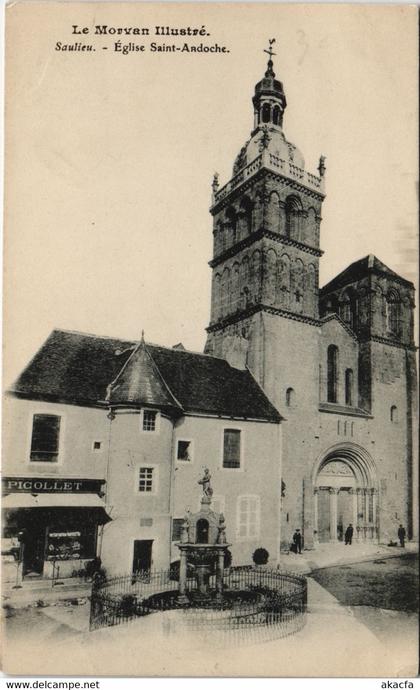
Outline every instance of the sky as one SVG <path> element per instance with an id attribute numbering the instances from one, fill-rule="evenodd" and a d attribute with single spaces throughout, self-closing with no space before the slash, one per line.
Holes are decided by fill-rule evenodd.
<path id="1" fill-rule="evenodd" d="M 18 3 L 6 9 L 5 285 L 4 384 L 9 386 L 55 327 L 137 340 L 144 329 L 146 340 L 170 346 L 181 341 L 187 349 L 203 350 L 210 309 L 212 222 L 209 212 L 212 176 L 217 170 L 222 185 L 230 179 L 234 158 L 248 138 L 253 125 L 252 97 L 254 86 L 265 70 L 268 38 L 276 37 L 274 68 L 285 89 L 288 104 L 284 119 L 284 133 L 303 153 L 308 171 L 315 173 L 321 153 L 326 156 L 326 198 L 322 212 L 320 280 L 321 286 L 354 260 L 371 253 L 410 280 L 417 281 L 417 8 L 408 6 L 266 5 L 191 5 Z M 182 45 L 185 39 L 122 36 L 122 43 L 145 44 L 145 50 L 123 54 L 114 50 L 118 37 L 93 35 L 96 24 L 118 27 L 159 25 L 205 27 L 210 36 L 189 38 L 189 44 L 225 45 L 228 53 L 150 52 L 151 42 Z M 57 40 L 63 44 L 86 43 L 96 47 L 94 53 L 55 51 Z M 90 29 L 87 35 L 72 35 L 73 25 Z"/>

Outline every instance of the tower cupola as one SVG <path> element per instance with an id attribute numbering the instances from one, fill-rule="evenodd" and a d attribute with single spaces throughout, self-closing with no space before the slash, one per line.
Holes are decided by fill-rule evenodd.
<path id="1" fill-rule="evenodd" d="M 269 39 L 269 49 L 264 51 L 270 56 L 267 65 L 267 69 L 263 78 L 255 85 L 255 94 L 252 100 L 254 107 L 254 128 L 265 125 L 273 125 L 281 128 L 283 123 L 283 115 L 287 104 L 282 82 L 275 79 L 272 57 L 275 55 L 272 48 L 275 39 Z"/>

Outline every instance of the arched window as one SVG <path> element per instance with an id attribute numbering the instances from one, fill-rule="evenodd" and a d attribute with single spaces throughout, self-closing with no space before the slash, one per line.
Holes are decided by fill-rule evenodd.
<path id="1" fill-rule="evenodd" d="M 220 316 L 226 316 L 228 312 L 229 303 L 230 299 L 229 291 L 230 285 L 230 271 L 228 267 L 225 267 L 222 275 L 221 282 L 220 305 Z"/>
<path id="2" fill-rule="evenodd" d="M 357 317 L 358 305 L 357 298 L 355 294 L 352 290 L 346 290 L 341 300 L 339 313 L 342 320 L 351 328 L 355 330 L 357 326 Z"/>
<path id="3" fill-rule="evenodd" d="M 239 264 L 236 262 L 233 266 L 231 278 L 231 307 L 232 311 L 236 311 L 240 306 L 240 283 L 239 268 Z"/>
<path id="4" fill-rule="evenodd" d="M 300 212 L 301 206 L 299 200 L 294 197 L 289 197 L 286 201 L 285 211 L 286 217 L 286 236 L 296 239 L 300 240 Z"/>
<path id="5" fill-rule="evenodd" d="M 321 316 L 328 314 L 339 314 L 339 306 L 338 299 L 335 295 L 331 295 L 326 299 L 322 300 L 320 306 L 320 312 Z"/>
<path id="6" fill-rule="evenodd" d="M 263 123 L 266 123 L 270 122 L 271 114 L 271 108 L 269 103 L 265 103 L 263 104 L 262 113 L 262 119 Z"/>
<path id="7" fill-rule="evenodd" d="M 318 233 L 318 223 L 315 208 L 309 208 L 307 218 L 305 224 L 305 231 L 303 241 L 307 244 L 311 244 L 317 246 L 319 240 Z"/>
<path id="8" fill-rule="evenodd" d="M 398 410 L 397 406 L 393 405 L 390 409 L 390 418 L 391 422 L 396 423 L 398 422 Z"/>
<path id="9" fill-rule="evenodd" d="M 238 215 L 239 235 L 239 239 L 246 237 L 252 232 L 252 202 L 246 195 L 241 201 L 239 214 Z"/>
<path id="10" fill-rule="evenodd" d="M 249 260 L 248 256 L 244 256 L 241 263 L 240 272 L 240 291 L 242 298 L 241 308 L 246 309 L 249 303 Z"/>
<path id="11" fill-rule="evenodd" d="M 234 208 L 228 208 L 225 215 L 226 219 L 226 225 L 228 233 L 228 242 L 233 244 L 236 240 L 236 214 Z"/>
<path id="12" fill-rule="evenodd" d="M 353 369 L 346 369 L 345 374 L 345 401 L 346 405 L 353 405 Z"/>
<path id="13" fill-rule="evenodd" d="M 223 252 L 227 248 L 226 237 L 226 224 L 219 220 L 217 226 L 217 232 L 216 236 L 218 241 L 217 244 L 218 249 L 218 253 Z"/>
<path id="14" fill-rule="evenodd" d="M 400 309 L 400 300 L 399 295 L 397 291 L 393 289 L 394 290 L 390 290 L 386 298 L 386 326 L 388 332 L 394 335 L 399 335 Z"/>
<path id="15" fill-rule="evenodd" d="M 276 125 L 280 125 L 280 110 L 279 106 L 276 105 L 273 110 L 273 124 Z"/>
<path id="16" fill-rule="evenodd" d="M 286 406 L 289 407 L 294 407 L 296 403 L 296 397 L 294 389 L 290 387 L 290 388 L 287 389 L 286 394 Z"/>
<path id="17" fill-rule="evenodd" d="M 327 398 L 328 402 L 337 403 L 337 377 L 338 355 L 338 348 L 334 345 L 329 345 L 327 353 L 327 369 L 328 373 L 327 376 Z"/>
<path id="18" fill-rule="evenodd" d="M 214 296 L 213 315 L 214 319 L 220 318 L 221 312 L 221 276 L 217 273 L 214 277 Z"/>

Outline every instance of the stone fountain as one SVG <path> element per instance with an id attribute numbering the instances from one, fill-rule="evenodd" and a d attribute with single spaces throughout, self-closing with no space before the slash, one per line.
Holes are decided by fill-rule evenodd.
<path id="1" fill-rule="evenodd" d="M 226 552 L 230 545 L 226 541 L 225 532 L 226 528 L 224 515 L 210 510 L 213 491 L 210 484 L 211 476 L 209 470 L 205 468 L 203 479 L 198 480 L 198 484 L 202 486 L 201 508 L 198 512 L 193 514 L 188 511 L 181 529 L 181 541 L 177 545 L 180 550 L 179 594 L 178 599 L 179 603 L 184 604 L 189 602 L 191 597 L 197 603 L 207 603 L 215 596 L 217 601 L 223 599 L 223 581 L 224 565 Z M 187 597 L 187 573 L 189 565 L 194 567 L 197 586 L 197 590 L 191 591 Z M 209 581 L 216 569 L 216 592 L 210 592 Z"/>

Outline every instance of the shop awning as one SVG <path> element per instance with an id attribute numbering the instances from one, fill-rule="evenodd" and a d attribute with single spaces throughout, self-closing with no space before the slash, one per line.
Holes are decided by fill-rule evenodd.
<path id="1" fill-rule="evenodd" d="M 106 511 L 104 502 L 97 494 L 69 494 L 47 493 L 34 494 L 26 493 L 12 493 L 2 498 L 2 508 L 12 510 L 23 509 L 42 508 L 46 509 L 51 508 L 82 509 L 94 509 L 100 523 L 105 523 L 111 520 Z"/>

